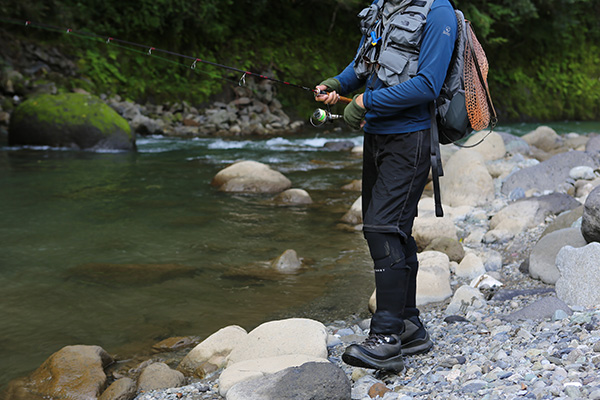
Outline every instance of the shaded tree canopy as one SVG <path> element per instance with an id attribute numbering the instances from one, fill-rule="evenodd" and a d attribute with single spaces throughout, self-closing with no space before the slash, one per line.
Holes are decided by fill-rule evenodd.
<path id="1" fill-rule="evenodd" d="M 167 0 L 81 0 L 74 2 L 63 0 L 4 0 L 0 5 L 0 15 L 68 27 L 155 46 L 252 71 L 269 73 L 276 77 L 310 86 L 340 71 L 352 59 L 359 37 L 357 14 L 370 0 L 205 0 L 201 1 Z M 490 61 L 489 85 L 502 120 L 597 119 L 600 113 L 600 0 L 461 0 L 455 2 L 472 23 Z M 146 99 L 193 98 L 197 103 L 221 92 L 240 78 L 228 71 L 204 65 L 196 76 L 186 69 L 149 62 L 138 54 L 125 54 L 120 50 L 97 43 L 81 43 L 70 37 L 67 43 L 87 84 L 100 91 L 119 93 L 136 100 Z M 65 43 L 64 35 L 40 33 L 11 28 L 11 32 L 45 43 Z M 282 88 L 283 102 L 289 106 L 302 106 L 298 94 Z"/>

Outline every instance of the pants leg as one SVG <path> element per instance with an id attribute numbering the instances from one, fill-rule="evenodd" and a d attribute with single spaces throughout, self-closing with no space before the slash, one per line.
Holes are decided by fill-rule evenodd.
<path id="1" fill-rule="evenodd" d="M 377 304 L 377 310 L 372 319 L 371 326 L 371 333 L 392 333 L 401 334 L 404 330 L 404 319 L 420 315 L 416 305 L 416 280 L 418 269 L 417 248 L 411 233 L 418 202 L 426 183 L 429 169 L 429 131 L 419 131 L 414 133 L 394 135 L 379 135 L 365 134 L 363 166 L 363 205 L 364 233 L 374 262 Z"/>

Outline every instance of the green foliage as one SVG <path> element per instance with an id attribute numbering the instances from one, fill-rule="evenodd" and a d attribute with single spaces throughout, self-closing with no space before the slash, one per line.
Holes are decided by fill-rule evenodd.
<path id="1" fill-rule="evenodd" d="M 149 45 L 258 73 L 263 73 L 308 87 L 340 71 L 352 60 L 359 38 L 357 13 L 371 2 L 367 0 L 206 0 L 198 2 L 178 0 L 81 0 L 74 2 L 63 0 L 4 0 L 0 5 L 1 14 L 87 31 Z M 463 0 L 456 2 L 471 22 L 487 54 L 490 65 L 489 85 L 496 105 L 503 120 L 598 119 L 600 107 L 599 89 L 600 65 L 598 58 L 600 0 Z M 148 56 L 143 49 L 137 52 L 71 37 L 68 42 L 77 58 L 83 77 L 72 83 L 100 92 L 117 93 L 134 100 L 175 101 L 183 99 L 199 104 L 236 85 L 241 74 L 203 64 L 192 70 L 188 59 Z M 280 100 L 286 105 L 303 111 L 314 106 L 310 94 L 278 85 Z M 64 42 L 64 35 L 56 33 L 43 38 Z"/>

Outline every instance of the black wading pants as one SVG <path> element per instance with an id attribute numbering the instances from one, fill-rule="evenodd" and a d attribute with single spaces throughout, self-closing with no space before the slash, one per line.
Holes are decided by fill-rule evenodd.
<path id="1" fill-rule="evenodd" d="M 398 334 L 404 332 L 404 319 L 420 315 L 416 305 L 416 280 L 418 268 L 416 243 L 411 234 L 418 203 L 427 182 L 430 166 L 430 130 L 423 130 L 410 133 L 396 134 L 364 134 L 363 174 L 362 193 L 363 229 L 374 264 L 375 274 L 377 309 L 371 321 L 371 333 Z"/>

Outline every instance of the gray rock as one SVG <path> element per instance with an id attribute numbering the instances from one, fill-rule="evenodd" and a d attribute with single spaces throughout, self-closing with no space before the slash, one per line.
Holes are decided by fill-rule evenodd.
<path id="1" fill-rule="evenodd" d="M 538 279 L 549 284 L 555 284 L 559 278 L 560 274 L 556 266 L 556 257 L 561 248 L 568 245 L 577 248 L 585 246 L 586 242 L 581 233 L 581 230 L 577 228 L 566 228 L 550 233 L 539 240 L 532 250 L 529 259 L 529 273 L 534 279 Z"/>
<path id="2" fill-rule="evenodd" d="M 496 132 L 500 134 L 504 141 L 507 153 L 512 154 L 523 154 L 527 155 L 530 154 L 530 147 L 528 143 L 520 137 L 504 132 Z"/>
<path id="3" fill-rule="evenodd" d="M 598 186 L 589 194 L 585 202 L 584 207 L 581 230 L 584 237 L 587 242 L 600 242 L 600 186 Z"/>
<path id="4" fill-rule="evenodd" d="M 351 384 L 345 373 L 335 365 L 328 363 L 306 363 L 298 367 L 288 368 L 282 371 L 256 379 L 238 383 L 227 392 L 226 400 L 297 400 L 302 399 L 321 400 L 347 400 L 351 398 Z"/>
<path id="5" fill-rule="evenodd" d="M 598 135 L 593 137 L 587 142 L 585 150 L 588 154 L 596 159 L 600 159 L 600 135 Z"/>
<path id="6" fill-rule="evenodd" d="M 515 189 L 519 187 L 526 191 L 532 189 L 536 189 L 542 191 L 548 190 L 555 191 L 559 185 L 570 179 L 569 173 L 572 168 L 578 166 L 589 166 L 595 168 L 598 163 L 588 153 L 579 151 L 571 151 L 558 154 L 536 165 L 519 170 L 507 177 L 502 186 L 501 190 L 503 194 L 508 195 Z"/>
<path id="7" fill-rule="evenodd" d="M 185 377 L 181 372 L 174 370 L 164 363 L 159 362 L 151 364 L 144 369 L 141 374 L 138 381 L 138 390 L 145 391 L 161 389 L 178 387 L 185 384 Z"/>
<path id="8" fill-rule="evenodd" d="M 554 296 L 547 296 L 515 312 L 505 316 L 503 318 L 509 321 L 528 320 L 528 319 L 537 320 L 552 318 L 557 310 L 561 309 L 571 316 L 573 312 L 566 303 L 560 299 Z"/>
<path id="9" fill-rule="evenodd" d="M 556 264 L 561 276 L 556 283 L 556 292 L 558 297 L 570 305 L 588 307 L 593 307 L 600 304 L 600 243 L 594 242 L 578 249 L 568 246 L 564 247 L 558 254 L 556 260 Z"/>
<path id="10" fill-rule="evenodd" d="M 132 379 L 128 378 L 121 378 L 112 383 L 102 394 L 97 400 L 130 400 L 134 398 L 136 394 L 136 384 Z"/>
<path id="11" fill-rule="evenodd" d="M 576 208 L 569 211 L 564 212 L 557 216 L 546 228 L 541 236 L 542 237 L 551 233 L 555 231 L 567 228 L 573 227 L 573 225 L 578 219 L 582 217 L 583 213 L 584 206 L 582 204 Z"/>
<path id="12" fill-rule="evenodd" d="M 553 193 L 547 195 L 531 198 L 529 199 L 534 199 L 539 202 L 540 208 L 544 213 L 544 215 L 557 215 L 565 211 L 571 210 L 581 206 L 581 203 L 568 194 L 562 193 Z"/>

